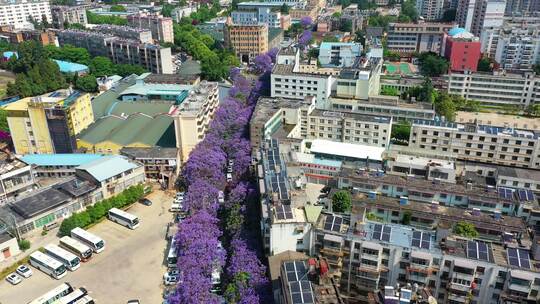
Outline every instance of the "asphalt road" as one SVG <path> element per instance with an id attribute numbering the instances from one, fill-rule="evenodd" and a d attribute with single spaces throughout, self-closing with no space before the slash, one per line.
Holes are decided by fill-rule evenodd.
<path id="1" fill-rule="evenodd" d="M 154 203 L 150 207 L 136 203 L 127 211 L 138 216 L 141 222 L 139 227 L 135 230 L 131 230 L 118 224 L 105 220 L 88 230 L 105 240 L 106 246 L 105 250 L 98 254 L 94 254 L 91 260 L 82 264 L 78 270 L 71 272 L 59 280 L 53 279 L 32 267 L 34 274 L 31 278 L 25 280 L 14 287 L 3 279 L 0 283 L 0 304 L 23 304 L 29 302 L 64 282 L 68 282 L 76 288 L 85 287 L 97 303 L 114 304 L 126 303 L 131 299 L 139 299 L 142 304 L 159 304 L 162 300 L 162 278 L 166 268 L 163 264 L 167 243 L 165 239 L 166 225 L 173 218 L 167 210 L 173 200 L 160 191 L 155 191 L 148 198 Z"/>

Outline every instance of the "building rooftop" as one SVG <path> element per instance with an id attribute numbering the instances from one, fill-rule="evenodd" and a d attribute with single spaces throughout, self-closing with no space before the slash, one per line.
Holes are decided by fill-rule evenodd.
<path id="1" fill-rule="evenodd" d="M 121 149 L 120 153 L 129 157 L 137 159 L 177 159 L 178 149 L 176 148 L 152 147 L 146 148 L 130 147 L 126 147 Z"/>
<path id="2" fill-rule="evenodd" d="M 134 95 L 144 96 L 161 95 L 180 95 L 184 94 L 192 88 L 192 85 L 184 84 L 184 85 L 164 83 L 137 83 L 132 86 L 124 90 L 119 96 Z"/>
<path id="3" fill-rule="evenodd" d="M 131 75 L 124 78 L 115 84 L 111 89 L 106 91 L 94 98 L 92 102 L 92 106 L 94 114 L 96 120 L 102 117 L 109 115 L 118 101 L 120 94 L 129 87 L 135 84 L 137 75 Z"/>
<path id="4" fill-rule="evenodd" d="M 29 164 L 33 164 L 39 166 L 78 166 L 86 163 L 91 162 L 104 156 L 100 154 L 93 154 L 75 153 L 73 154 L 32 154 L 24 155 L 21 159 L 25 162 Z"/>
<path id="5" fill-rule="evenodd" d="M 487 125 L 461 124 L 447 121 L 435 120 L 414 120 L 412 125 L 419 125 L 428 127 L 445 128 L 452 130 L 470 133 L 482 134 L 495 135 L 501 137 L 512 137 L 534 139 L 538 139 L 540 135 L 540 132 L 528 130 L 513 128 L 498 127 Z"/>
<path id="6" fill-rule="evenodd" d="M 331 117 L 345 118 L 345 119 L 349 118 L 358 121 L 362 122 L 379 123 L 385 123 L 389 124 L 391 121 L 390 117 L 383 116 L 369 115 L 352 112 L 341 111 L 339 112 L 335 111 L 331 111 L 319 109 L 315 109 L 311 112 L 310 116 Z"/>
<path id="7" fill-rule="evenodd" d="M 519 168 L 502 166 L 498 166 L 497 169 L 497 173 L 499 177 L 510 177 L 535 181 L 539 181 L 540 179 L 540 172 L 539 170 L 535 170 Z"/>
<path id="8" fill-rule="evenodd" d="M 314 74 L 310 73 L 293 72 L 294 67 L 293 65 L 281 64 L 275 64 L 273 70 L 272 69 L 272 74 L 281 75 L 294 75 L 310 77 L 315 78 L 325 78 L 325 79 L 329 77 L 329 75 Z"/>
<path id="9" fill-rule="evenodd" d="M 140 166 L 136 163 L 130 160 L 126 157 L 117 155 L 112 155 L 110 156 L 105 156 L 89 163 L 87 163 L 76 168 L 78 170 L 83 170 L 87 172 L 98 181 L 101 182 L 106 180 L 117 175 L 126 171 L 134 169 Z"/>
<path id="10" fill-rule="evenodd" d="M 456 114 L 456 122 L 461 123 L 474 123 L 475 121 L 479 124 L 483 124 L 501 127 L 509 126 L 514 128 L 529 129 L 531 130 L 540 131 L 540 119 L 536 118 L 530 118 L 522 116 L 513 115 L 509 115 L 487 112 L 473 112 L 457 111 Z"/>
<path id="11" fill-rule="evenodd" d="M 45 212 L 56 208 L 69 202 L 72 199 L 69 195 L 52 187 L 37 191 L 33 191 L 30 195 L 20 199 L 15 202 L 10 204 L 10 208 L 23 218 L 28 219 Z"/>
<path id="12" fill-rule="evenodd" d="M 0 244 L 2 244 L 14 238 L 14 237 L 10 235 L 7 231 L 3 231 L 5 232 L 0 232 Z"/>
<path id="13" fill-rule="evenodd" d="M 85 72 L 89 71 L 89 70 L 88 66 L 82 64 L 66 61 L 58 60 L 54 60 L 58 65 L 61 73 L 76 73 Z"/>
<path id="14" fill-rule="evenodd" d="M 382 155 L 386 148 L 371 146 L 361 145 L 346 143 L 337 142 L 319 139 L 314 139 L 310 149 L 311 153 L 320 154 L 342 156 L 350 158 L 361 159 L 367 159 L 375 161 L 382 161 Z"/>

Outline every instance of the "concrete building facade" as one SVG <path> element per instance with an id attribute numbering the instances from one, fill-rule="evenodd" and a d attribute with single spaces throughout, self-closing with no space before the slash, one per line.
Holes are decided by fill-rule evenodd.
<path id="1" fill-rule="evenodd" d="M 40 22 L 45 18 L 46 22 L 52 23 L 51 9 L 49 0 L 17 0 L 15 1 L 2 1 L 0 4 L 0 25 L 13 25 L 16 29 L 27 28 L 33 28 L 33 26 L 29 20 L 32 19 Z"/>
<path id="2" fill-rule="evenodd" d="M 254 59 L 258 55 L 267 52 L 269 48 L 268 45 L 269 41 L 268 36 L 269 31 L 268 29 L 268 25 L 263 23 L 243 24 L 236 24 L 228 23 L 224 31 L 224 37 L 225 47 L 233 50 L 241 62 L 249 62 Z"/>
<path id="3" fill-rule="evenodd" d="M 444 55 L 450 61 L 450 70 L 455 71 L 466 71 L 477 72 L 478 61 L 481 59 L 481 45 L 479 39 L 463 29 L 455 28 L 448 32 L 448 36 L 446 37 Z"/>
<path id="4" fill-rule="evenodd" d="M 60 29 L 64 29 L 66 25 L 75 24 L 79 24 L 85 27 L 88 23 L 86 13 L 87 6 L 62 6 L 54 5 L 51 10 L 53 23 L 53 27 Z"/>
<path id="5" fill-rule="evenodd" d="M 387 38 L 387 49 L 404 54 L 411 54 L 417 52 L 432 52 L 440 54 L 443 46 L 445 33 L 454 27 L 454 24 L 444 23 L 427 23 L 422 22 L 418 23 L 390 23 Z"/>
<path id="6" fill-rule="evenodd" d="M 456 21 L 460 26 L 479 38 L 484 28 L 494 27 L 498 27 L 503 24 L 505 8 L 506 4 L 505 0 L 459 0 L 456 12 Z"/>
<path id="7" fill-rule="evenodd" d="M 169 17 L 164 17 L 158 14 L 142 13 L 138 14 L 134 14 L 127 17 L 128 25 L 140 28 L 148 29 L 151 31 L 153 39 L 160 42 L 167 42 L 174 43 L 173 19 Z"/>

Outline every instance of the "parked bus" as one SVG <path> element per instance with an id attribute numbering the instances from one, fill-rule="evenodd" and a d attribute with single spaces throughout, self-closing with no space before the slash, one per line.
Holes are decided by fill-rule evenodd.
<path id="1" fill-rule="evenodd" d="M 78 256 L 81 260 L 82 262 L 86 262 L 90 259 L 92 255 L 92 251 L 89 247 L 82 243 L 68 236 L 65 236 L 59 239 L 60 247 L 64 248 Z"/>
<path id="2" fill-rule="evenodd" d="M 72 304 L 95 304 L 95 301 L 89 295 L 85 295 L 85 296 L 79 299 Z"/>
<path id="3" fill-rule="evenodd" d="M 34 251 L 30 256 L 29 261 L 32 266 L 40 270 L 54 278 L 59 279 L 66 275 L 66 268 L 64 264 L 45 254 L 39 251 Z"/>
<path id="4" fill-rule="evenodd" d="M 29 304 L 51 304 L 56 302 L 61 298 L 73 292 L 73 290 L 72 286 L 68 283 L 64 283 L 60 285 L 41 296 L 34 300 L 28 303 Z"/>
<path id="5" fill-rule="evenodd" d="M 66 266 L 69 270 L 73 271 L 77 270 L 80 266 L 80 258 L 68 251 L 59 247 L 58 245 L 50 244 L 44 247 L 45 253 Z"/>
<path id="6" fill-rule="evenodd" d="M 91 248 L 95 253 L 99 253 L 103 251 L 105 247 L 105 243 L 102 239 L 95 235 L 86 231 L 86 230 L 77 227 L 72 230 L 71 231 L 71 237 L 85 244 Z"/>
<path id="7" fill-rule="evenodd" d="M 86 289 L 81 287 L 75 290 L 71 293 L 59 299 L 58 303 L 54 303 L 57 304 L 72 304 L 77 303 L 77 301 L 84 298 L 88 293 Z"/>
<path id="8" fill-rule="evenodd" d="M 167 258 L 167 266 L 176 268 L 177 266 L 177 259 L 176 242 L 173 236 Z"/>
<path id="9" fill-rule="evenodd" d="M 117 208 L 111 208 L 108 213 L 108 218 L 112 221 L 118 223 L 131 229 L 136 229 L 139 225 L 139 220 L 137 216 L 131 214 Z"/>

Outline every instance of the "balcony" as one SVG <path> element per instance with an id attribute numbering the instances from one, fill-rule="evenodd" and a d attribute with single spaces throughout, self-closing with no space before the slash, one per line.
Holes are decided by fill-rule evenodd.
<path id="1" fill-rule="evenodd" d="M 463 292 L 469 292 L 471 289 L 471 287 L 469 286 L 456 283 L 451 282 L 449 283 L 448 284 L 448 289 L 451 290 L 455 290 Z"/>
<path id="2" fill-rule="evenodd" d="M 448 300 L 450 301 L 454 301 L 462 303 L 467 303 L 469 302 L 467 296 L 463 296 L 450 293 L 448 295 Z"/>

